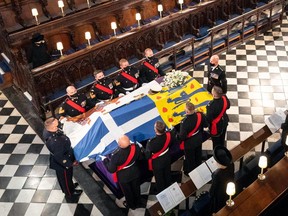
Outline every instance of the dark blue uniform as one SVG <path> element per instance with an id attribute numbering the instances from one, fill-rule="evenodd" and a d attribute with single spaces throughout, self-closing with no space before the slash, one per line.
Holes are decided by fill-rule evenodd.
<path id="1" fill-rule="evenodd" d="M 139 206 L 141 201 L 140 188 L 140 170 L 137 164 L 137 160 L 144 158 L 142 152 L 138 145 L 136 145 L 135 153 L 132 159 L 128 165 L 124 168 L 117 172 L 118 181 L 125 196 L 127 204 L 131 209 L 135 209 Z M 103 162 L 105 166 L 110 173 L 115 173 L 117 170 L 117 168 L 125 163 L 130 153 L 131 145 L 126 148 L 122 148 L 118 147 L 112 154 L 111 159 L 105 158 Z"/>
<path id="2" fill-rule="evenodd" d="M 73 150 L 71 146 L 70 139 L 66 136 L 60 130 L 56 132 L 50 132 L 44 129 L 43 133 L 43 137 L 45 141 L 47 147 L 50 152 L 50 168 L 56 171 L 57 178 L 63 193 L 67 196 L 72 196 L 74 191 L 74 184 L 72 180 L 73 172 L 73 163 L 75 159 Z"/>
<path id="3" fill-rule="evenodd" d="M 156 78 L 160 76 L 164 76 L 165 75 L 162 71 L 160 66 L 159 61 L 156 57 L 147 57 L 149 58 L 145 58 L 145 59 L 142 63 L 142 64 L 140 68 L 140 73 L 141 79 L 143 83 L 147 83 L 154 80 Z M 146 62 L 148 63 L 158 70 L 158 73 L 155 72 L 143 64 Z"/>
<path id="4" fill-rule="evenodd" d="M 78 105 L 84 108 L 86 112 L 89 109 L 86 107 L 87 99 L 86 95 L 83 93 L 77 93 L 75 94 L 71 96 L 66 98 L 64 102 L 60 105 L 58 113 L 61 116 L 67 116 L 74 117 L 79 115 L 83 113 L 84 112 L 81 112 L 75 108 L 66 103 L 69 99 L 71 100 Z"/>
<path id="5" fill-rule="evenodd" d="M 97 102 L 102 101 L 111 100 L 115 95 L 114 85 L 112 80 L 110 78 L 106 77 L 103 78 L 95 82 L 92 87 L 90 91 L 90 98 L 91 102 L 95 105 Z M 102 90 L 101 88 L 97 87 L 97 84 L 104 87 L 104 89 L 106 88 L 112 91 L 112 93 L 111 93 L 108 91 Z"/>
<path id="6" fill-rule="evenodd" d="M 127 66 L 127 67 L 121 70 L 116 79 L 117 86 L 123 88 L 125 92 L 128 91 L 130 92 L 134 90 L 140 86 L 141 85 L 140 76 L 139 78 L 139 73 L 138 69 L 132 66 Z M 122 72 L 127 74 L 131 76 L 135 79 L 136 79 L 138 83 L 133 82 L 122 75 L 121 74 Z"/>
<path id="7" fill-rule="evenodd" d="M 226 110 L 230 108 L 230 102 L 226 95 L 224 95 L 227 101 L 227 108 L 224 113 L 217 125 L 217 135 L 213 136 L 211 136 L 212 138 L 213 145 L 213 149 L 218 145 L 225 146 L 225 137 L 228 124 L 229 120 L 229 118 L 226 112 Z M 221 112 L 223 108 L 224 103 L 222 97 L 218 98 L 220 99 L 214 99 L 206 106 L 207 111 L 206 115 L 208 123 L 210 126 L 211 129 L 212 122 Z"/>
<path id="8" fill-rule="evenodd" d="M 218 65 L 214 68 L 212 66 L 209 70 L 208 75 L 208 84 L 207 89 L 211 94 L 211 91 L 214 85 L 221 87 L 224 94 L 228 93 L 227 92 L 227 85 L 226 74 L 224 70 Z"/>
<path id="9" fill-rule="evenodd" d="M 152 160 L 153 174 L 154 174 L 156 183 L 157 191 L 159 193 L 166 188 L 170 186 L 172 180 L 171 179 L 171 159 L 169 151 L 169 147 L 171 144 L 173 139 L 171 136 L 171 139 L 167 149 L 163 153 L 163 154 Z M 148 142 L 146 148 L 145 155 L 147 159 L 151 158 L 153 154 L 157 153 L 158 152 L 164 147 L 166 140 L 166 133 L 165 133 L 161 135 L 157 135 Z"/>
<path id="10" fill-rule="evenodd" d="M 196 112 L 194 113 L 186 116 L 182 121 L 180 125 L 180 130 L 178 134 L 177 133 L 177 137 L 180 141 L 184 141 L 184 150 L 185 158 L 184 173 L 188 174 L 190 172 L 202 163 L 202 152 L 203 132 L 203 128 L 209 127 L 206 118 L 203 113 L 200 113 L 201 117 L 201 121 L 199 126 L 192 136 L 188 138 L 188 134 L 196 127 L 198 117 Z"/>

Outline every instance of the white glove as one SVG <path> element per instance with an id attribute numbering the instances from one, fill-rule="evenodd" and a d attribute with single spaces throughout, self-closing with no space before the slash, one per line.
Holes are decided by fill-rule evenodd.
<path id="1" fill-rule="evenodd" d="M 142 87 L 143 86 L 147 85 L 147 83 L 142 83 Z"/>
<path id="2" fill-rule="evenodd" d="M 136 140 L 136 144 L 141 148 L 143 147 L 142 144 L 137 141 Z"/>
<path id="3" fill-rule="evenodd" d="M 124 96 L 124 95 L 125 94 L 121 93 L 117 96 L 121 97 Z"/>
<path id="4" fill-rule="evenodd" d="M 101 155 L 99 155 L 99 156 L 102 161 L 106 158 L 108 157 Z"/>
<path id="5" fill-rule="evenodd" d="M 126 95 L 130 94 L 130 92 L 128 91 L 126 91 Z"/>
<path id="6" fill-rule="evenodd" d="M 95 106 L 99 105 L 104 104 L 104 101 L 99 101 L 101 102 L 98 102 Z"/>
<path id="7" fill-rule="evenodd" d="M 61 124 L 64 124 L 67 120 L 67 118 L 65 117 L 60 120 Z"/>

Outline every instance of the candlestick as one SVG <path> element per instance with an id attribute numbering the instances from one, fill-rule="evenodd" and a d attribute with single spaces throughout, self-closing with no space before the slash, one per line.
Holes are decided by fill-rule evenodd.
<path id="1" fill-rule="evenodd" d="M 32 14 L 35 18 L 36 24 L 39 25 L 40 24 L 38 20 L 38 16 L 37 18 L 38 14 L 38 10 L 35 8 L 34 8 L 30 11 L 32 11 Z"/>
<path id="2" fill-rule="evenodd" d="M 140 27 L 141 14 L 140 13 L 136 13 L 136 19 L 138 22 L 138 27 Z"/>
<path id="3" fill-rule="evenodd" d="M 265 174 L 263 174 L 264 167 L 265 169 L 267 166 L 267 157 L 265 156 L 260 156 L 259 160 L 258 165 L 261 169 L 261 173 L 258 175 L 258 179 L 260 180 L 264 180 L 266 178 Z"/>
<path id="4" fill-rule="evenodd" d="M 63 46 L 62 42 L 57 42 L 56 46 L 57 48 L 58 51 L 59 49 L 61 57 L 59 58 L 63 58 L 63 54 L 62 51 L 64 47 Z"/>
<path id="5" fill-rule="evenodd" d="M 179 0 L 178 2 L 180 5 L 180 13 L 182 13 L 182 6 L 184 2 L 184 0 Z"/>
<path id="6" fill-rule="evenodd" d="M 91 46 L 90 41 L 91 37 L 91 33 L 89 32 L 85 32 L 85 38 L 88 42 L 88 47 L 90 47 Z"/>
<path id="7" fill-rule="evenodd" d="M 61 0 L 58 1 L 58 6 L 61 10 L 62 15 L 64 18 L 65 14 L 63 9 L 64 7 L 64 2 Z"/>
<path id="8" fill-rule="evenodd" d="M 116 32 L 117 26 L 116 22 L 111 22 L 111 28 L 112 28 L 114 32 L 114 36 L 116 37 Z"/>
<path id="9" fill-rule="evenodd" d="M 159 4 L 158 7 L 158 11 L 160 15 L 160 20 L 162 18 L 162 14 L 163 8 L 162 4 Z"/>
<path id="10" fill-rule="evenodd" d="M 226 201 L 226 205 L 230 207 L 232 207 L 234 205 L 234 201 L 232 200 L 232 196 L 234 195 L 236 191 L 235 190 L 235 184 L 233 182 L 229 182 L 227 185 L 226 190 L 227 195 L 229 195 L 229 200 Z"/>

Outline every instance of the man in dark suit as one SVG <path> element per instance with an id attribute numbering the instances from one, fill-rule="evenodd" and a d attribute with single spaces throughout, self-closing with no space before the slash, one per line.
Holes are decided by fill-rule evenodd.
<path id="1" fill-rule="evenodd" d="M 202 144 L 203 128 L 209 127 L 208 126 L 205 115 L 200 112 L 195 112 L 195 106 L 191 102 L 187 102 L 185 108 L 186 116 L 183 120 L 180 125 L 180 130 L 178 134 L 177 133 L 177 138 L 182 142 L 180 145 L 180 149 L 184 149 L 185 158 L 184 165 L 184 173 L 186 175 L 202 163 Z"/>
<path id="2" fill-rule="evenodd" d="M 218 169 L 213 172 L 212 175 L 212 184 L 209 191 L 211 198 L 211 213 L 215 213 L 225 206 L 227 199 L 228 201 L 228 196 L 226 193 L 227 182 L 234 182 L 234 164 L 232 160 L 232 156 L 230 152 L 226 147 L 222 146 L 218 146 L 214 149 L 213 154 L 213 156 L 217 163 Z"/>
<path id="3" fill-rule="evenodd" d="M 212 90 L 213 99 L 206 107 L 207 111 L 206 115 L 209 126 L 211 138 L 212 138 L 213 146 L 213 150 L 216 146 L 220 145 L 221 146 L 225 146 L 225 137 L 228 124 L 229 120 L 229 118 L 226 112 L 226 110 L 230 108 L 230 102 L 226 95 L 224 95 L 221 88 L 217 86 L 214 86 Z"/>
<path id="4" fill-rule="evenodd" d="M 224 70 L 220 67 L 219 62 L 219 56 L 217 55 L 213 55 L 210 59 L 210 68 L 208 72 L 208 82 L 207 89 L 211 94 L 212 89 L 215 85 L 221 87 L 224 95 L 227 91 L 227 85 L 226 74 Z"/>
<path id="5" fill-rule="evenodd" d="M 146 48 L 144 52 L 145 54 L 145 58 L 140 67 L 140 73 L 141 79 L 143 83 L 147 83 L 151 81 L 160 76 L 164 76 L 165 75 L 162 71 L 160 66 L 158 58 L 157 58 L 153 55 L 153 51 L 149 48 Z"/>
<path id="6" fill-rule="evenodd" d="M 130 141 L 127 135 L 122 135 L 118 141 L 118 148 L 112 153 L 111 160 L 107 158 L 104 159 L 103 162 L 105 166 L 110 173 L 114 173 L 114 180 L 119 182 L 120 185 L 126 199 L 126 203 L 122 203 L 128 208 L 135 209 L 141 205 L 140 184 L 140 171 L 136 161 L 143 158 L 143 153 L 139 145 L 134 144 L 130 144 Z"/>
<path id="7" fill-rule="evenodd" d="M 44 124 L 45 128 L 43 132 L 43 136 L 45 143 L 47 147 L 50 152 L 50 168 L 55 170 L 56 172 L 57 179 L 61 188 L 64 194 L 65 192 L 66 198 L 70 198 L 81 195 L 82 190 L 75 190 L 78 184 L 74 184 L 72 180 L 73 174 L 73 166 L 78 165 L 78 163 L 75 159 L 73 150 L 71 147 L 70 139 L 66 136 L 59 130 L 58 125 L 58 120 L 54 118 L 48 118 Z"/>
<path id="8" fill-rule="evenodd" d="M 156 135 L 155 137 L 148 141 L 146 148 L 145 155 L 148 160 L 148 162 L 149 170 L 153 170 L 153 175 L 154 173 L 156 184 L 158 194 L 159 193 L 163 190 L 171 185 L 171 160 L 169 152 L 169 147 L 172 142 L 173 138 L 171 137 L 172 135 L 170 131 L 165 131 L 166 127 L 163 121 L 156 121 L 154 128 Z"/>

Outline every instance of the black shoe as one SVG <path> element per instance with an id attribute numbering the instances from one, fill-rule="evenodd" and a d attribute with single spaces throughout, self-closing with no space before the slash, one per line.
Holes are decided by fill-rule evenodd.
<path id="1" fill-rule="evenodd" d="M 74 182 L 74 189 L 78 187 L 79 185 L 80 184 L 76 182 L 75 184 Z"/>
<path id="2" fill-rule="evenodd" d="M 71 196 L 80 196 L 82 194 L 83 190 L 74 190 L 74 191 Z"/>

